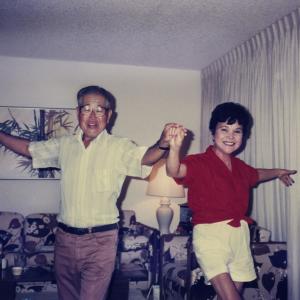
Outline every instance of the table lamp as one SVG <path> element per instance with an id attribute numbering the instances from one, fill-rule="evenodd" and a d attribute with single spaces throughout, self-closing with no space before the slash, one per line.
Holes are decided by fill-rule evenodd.
<path id="1" fill-rule="evenodd" d="M 176 184 L 173 178 L 167 176 L 166 171 L 166 159 L 162 159 L 155 164 L 149 177 L 149 182 L 147 188 L 147 195 L 160 197 L 160 206 L 157 208 L 156 215 L 161 235 L 170 233 L 170 226 L 173 216 L 173 211 L 170 205 L 170 198 L 184 198 L 185 194 L 183 186 Z"/>

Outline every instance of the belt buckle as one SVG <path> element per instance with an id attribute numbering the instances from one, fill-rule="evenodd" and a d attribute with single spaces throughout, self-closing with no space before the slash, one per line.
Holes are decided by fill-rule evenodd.
<path id="1" fill-rule="evenodd" d="M 87 229 L 89 234 L 92 233 L 92 227 L 88 227 Z"/>

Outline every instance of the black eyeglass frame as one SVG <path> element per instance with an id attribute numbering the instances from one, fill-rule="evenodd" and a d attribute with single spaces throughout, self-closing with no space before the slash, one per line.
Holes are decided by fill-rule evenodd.
<path id="1" fill-rule="evenodd" d="M 98 114 L 100 113 L 94 110 L 91 110 L 90 112 L 84 111 L 82 111 L 82 108 L 88 106 L 90 106 L 90 104 L 83 104 L 85 105 L 80 105 L 79 108 L 79 112 L 84 114 L 87 113 L 85 114 L 89 113 L 93 113 L 91 112 L 93 111 L 96 113 L 94 114 Z M 97 107 L 102 107 L 100 108 L 104 110 L 103 116 L 104 115 L 105 115 L 106 112 L 110 110 L 110 108 L 107 108 L 100 105 L 97 105 Z"/>

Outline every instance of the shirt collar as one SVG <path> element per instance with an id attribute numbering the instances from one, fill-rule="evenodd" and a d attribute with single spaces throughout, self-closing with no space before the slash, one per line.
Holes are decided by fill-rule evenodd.
<path id="1" fill-rule="evenodd" d="M 206 150 L 206 152 L 205 152 L 209 157 L 210 158 L 212 159 L 219 164 L 220 164 L 226 168 L 228 171 L 228 169 L 225 165 L 223 161 L 218 157 L 213 149 L 213 145 L 210 145 Z M 231 160 L 232 167 L 232 171 L 234 168 L 235 158 L 232 156 L 230 156 Z"/>
<path id="2" fill-rule="evenodd" d="M 211 144 L 206 150 L 206 152 L 204 152 L 212 158 L 220 160 L 216 154 L 213 149 L 213 147 Z"/>
<path id="3" fill-rule="evenodd" d="M 83 132 L 81 128 L 79 126 L 78 131 L 77 129 L 75 136 L 76 134 L 76 139 L 80 142 L 82 143 Z M 105 129 L 91 142 L 97 141 L 104 138 L 104 137 L 108 135 L 107 130 Z"/>

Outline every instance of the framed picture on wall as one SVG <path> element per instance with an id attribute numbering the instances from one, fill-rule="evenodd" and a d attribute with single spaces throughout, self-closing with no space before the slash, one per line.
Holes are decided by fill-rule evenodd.
<path id="1" fill-rule="evenodd" d="M 77 129 L 78 125 L 76 110 L 75 109 L 53 108 L 40 108 L 18 107 L 6 107 L 2 106 L 0 109 L 0 129 L 9 134 L 34 141 L 47 140 L 52 138 L 75 133 Z M 42 169 L 32 169 L 31 159 L 17 154 L 9 150 L 0 144 L 0 179 L 60 179 L 60 173 L 59 169 L 50 168 Z"/>

